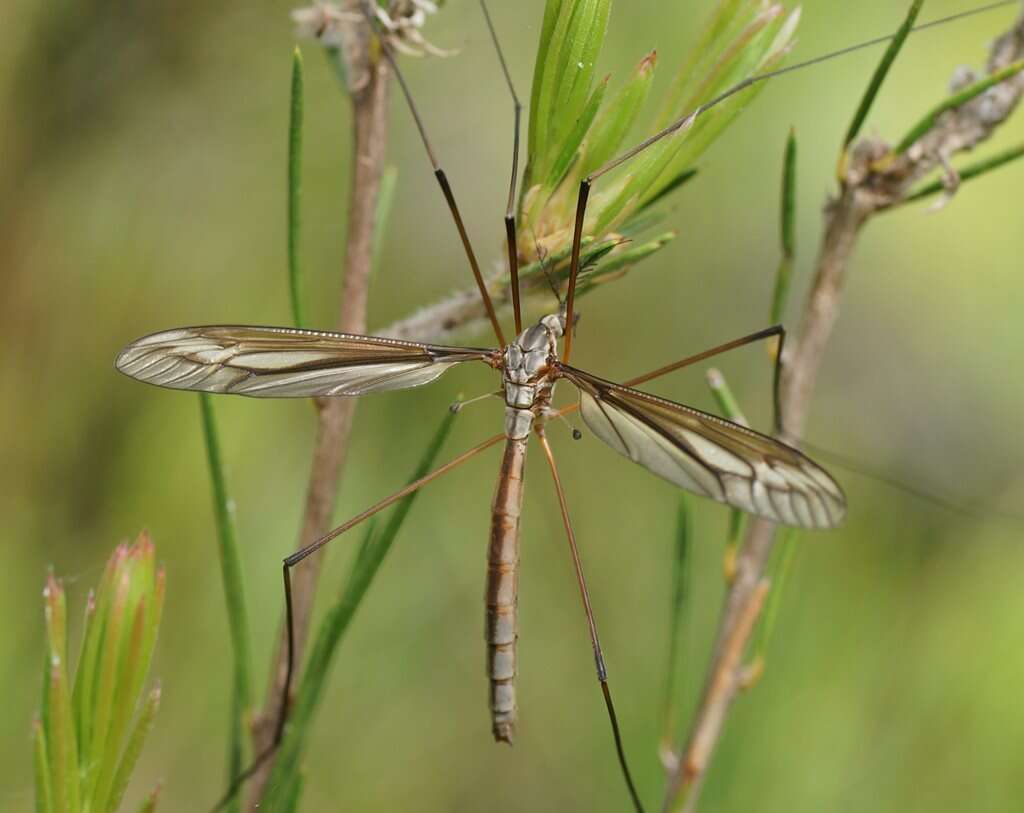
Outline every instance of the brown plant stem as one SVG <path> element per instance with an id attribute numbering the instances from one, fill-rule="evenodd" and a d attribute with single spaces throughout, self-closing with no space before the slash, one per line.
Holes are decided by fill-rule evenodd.
<path id="1" fill-rule="evenodd" d="M 804 309 L 799 339 L 791 345 L 781 383 L 781 407 L 785 421 L 782 439 L 796 444 L 803 434 L 823 356 L 839 315 L 843 284 L 860 232 L 871 216 L 900 204 L 920 177 L 947 163 L 952 154 L 970 149 L 988 138 L 1017 106 L 1024 91 L 1024 77 L 1020 73 L 968 103 L 940 115 L 934 126 L 904 153 L 894 156 L 886 143 L 868 138 L 854 148 L 838 197 L 827 205 L 824 233 L 817 260 L 814 282 Z M 774 541 L 774 524 L 760 519 L 752 522 L 736 564 L 736 574 L 727 591 L 717 637 L 702 696 L 680 757 L 671 763 L 663 810 L 695 811 L 707 769 L 735 697 L 744 684 L 745 669 L 741 657 L 761 608 L 768 585 L 764 575 Z M 1024 55 L 1024 14 L 991 47 L 988 64 L 990 74 Z"/>
<path id="2" fill-rule="evenodd" d="M 339 317 L 336 324 L 338 331 L 361 334 L 366 333 L 366 307 L 377 203 L 383 170 L 388 128 L 389 72 L 385 60 L 377 59 L 367 66 L 366 82 L 351 92 L 353 123 L 353 154 L 349 204 L 349 216 Z M 347 398 L 328 398 L 317 401 L 318 425 L 305 506 L 297 548 L 306 546 L 330 530 L 338 487 L 346 455 L 357 399 Z M 286 637 L 283 625 L 272 665 L 265 705 L 253 723 L 253 753 L 261 754 L 271 745 L 278 716 L 287 667 Z M 311 612 L 323 554 L 317 553 L 307 559 L 293 575 L 295 649 L 295 663 L 300 664 L 309 632 Z M 275 759 L 271 757 L 262 764 L 252 780 L 252 809 L 258 808 Z M 355 22 L 362 28 L 370 35 L 365 22 Z"/>

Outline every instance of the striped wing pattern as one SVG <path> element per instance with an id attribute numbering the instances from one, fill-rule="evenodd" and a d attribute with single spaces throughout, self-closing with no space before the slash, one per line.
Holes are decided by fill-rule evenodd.
<path id="1" fill-rule="evenodd" d="M 710 414 L 636 390 L 608 382 L 565 365 L 559 371 L 579 388 L 582 419 L 595 435 L 623 455 L 681 488 L 785 525 L 811 529 L 822 529 L 836 527 L 845 515 L 846 499 L 840 487 L 826 471 L 795 449 L 760 433 Z"/>
<path id="2" fill-rule="evenodd" d="M 434 380 L 456 363 L 490 357 L 492 350 L 446 347 L 342 333 L 271 327 L 217 325 L 174 329 L 146 336 L 128 345 L 116 359 L 116 369 L 138 380 L 169 388 L 264 397 L 358 396 L 369 393 L 420 386 Z"/>

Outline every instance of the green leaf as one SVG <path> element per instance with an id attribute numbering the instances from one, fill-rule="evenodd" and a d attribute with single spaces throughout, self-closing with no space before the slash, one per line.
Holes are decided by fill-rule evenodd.
<path id="1" fill-rule="evenodd" d="M 540 146 L 546 137 L 547 120 L 540 116 L 540 112 L 550 110 L 553 79 L 545 69 L 551 53 L 551 40 L 556 26 L 561 16 L 561 10 L 565 0 L 547 0 L 541 30 L 541 34 L 534 66 L 528 129 L 528 155 L 532 157 L 540 153 Z"/>
<path id="2" fill-rule="evenodd" d="M 780 221 L 780 232 L 782 252 L 779 266 L 777 270 L 770 314 L 770 320 L 774 325 L 782 322 L 788 297 L 795 255 L 796 218 L 795 214 L 797 145 L 795 132 L 791 130 L 786 144 L 782 185 Z"/>
<path id="3" fill-rule="evenodd" d="M 330 667 L 339 645 L 397 535 L 419 491 L 410 494 L 397 502 L 381 532 L 365 542 L 364 548 L 354 561 L 352 570 L 337 603 L 329 609 L 317 632 L 292 712 L 267 785 L 268 791 L 263 804 L 270 810 L 282 809 L 294 791 L 294 773 L 299 770 L 300 759 L 313 718 L 319 706 Z M 410 482 L 420 479 L 429 472 L 454 423 L 455 413 L 448 412 L 429 444 Z"/>
<path id="4" fill-rule="evenodd" d="M 975 98 L 994 86 L 1014 76 L 1024 70 L 1024 60 L 1018 60 L 993 73 L 989 76 L 953 94 L 934 107 L 914 125 L 892 151 L 896 154 L 902 154 L 924 135 L 934 127 L 939 116 L 948 111 L 959 107 Z"/>
<path id="5" fill-rule="evenodd" d="M 229 494 L 223 467 L 219 438 L 212 397 L 206 393 L 199 393 L 201 419 L 211 481 L 216 524 L 218 553 L 232 648 L 232 693 L 228 743 L 228 780 L 233 779 L 242 770 L 246 738 L 245 716 L 252 701 L 252 671 L 250 633 L 241 561 L 232 508 L 233 503 Z M 230 803 L 229 810 L 238 810 L 240 803 L 236 796 Z"/>
<path id="6" fill-rule="evenodd" d="M 293 322 L 296 327 L 305 327 L 305 322 L 302 293 L 303 287 L 300 260 L 300 224 L 302 151 L 303 133 L 304 77 L 303 58 L 297 45 L 293 51 L 288 151 L 288 218 L 287 229 L 289 285 Z"/>
<path id="7" fill-rule="evenodd" d="M 597 254 L 581 262 L 581 271 L 586 270 L 588 263 L 595 267 L 579 277 L 577 294 L 581 296 L 588 292 L 598 285 L 603 284 L 625 273 L 634 265 L 661 249 L 677 235 L 671 230 L 643 243 L 637 244 L 616 253 L 610 253 L 605 260 L 603 254 Z M 621 243 L 616 243 L 607 250 L 620 247 Z"/>
<path id="8" fill-rule="evenodd" d="M 44 720 L 52 804 L 55 810 L 77 812 L 80 808 L 80 786 L 78 748 L 72 709 L 67 658 L 66 598 L 62 586 L 50 573 L 44 593 L 44 614 L 46 625 L 48 648 L 44 671 Z"/>
<path id="9" fill-rule="evenodd" d="M 861 128 L 888 73 L 913 27 L 924 0 L 913 0 L 904 21 L 887 47 L 873 75 L 850 124 L 843 142 L 843 155 L 859 133 Z"/>
<path id="10" fill-rule="evenodd" d="M 638 214 L 645 211 L 658 203 L 676 191 L 696 176 L 698 170 L 694 168 L 688 168 L 683 170 L 677 175 L 666 183 L 652 196 L 645 198 L 637 210 Z"/>
<path id="11" fill-rule="evenodd" d="M 297 770 L 291 776 L 289 785 L 282 794 L 281 813 L 293 813 L 298 809 L 305 783 L 305 772 L 301 770 Z"/>
<path id="12" fill-rule="evenodd" d="M 54 809 L 53 793 L 48 762 L 48 750 L 45 732 L 42 721 L 38 718 L 33 721 L 33 762 L 35 786 L 35 807 L 36 813 L 53 813 Z"/>
<path id="13" fill-rule="evenodd" d="M 129 737 L 115 775 L 108 807 L 112 811 L 117 810 L 120 806 L 131 776 L 141 752 L 147 736 L 153 725 L 160 702 L 160 688 L 156 687 L 152 691 L 144 704 L 133 729 Z"/>
<path id="14" fill-rule="evenodd" d="M 787 582 L 792 569 L 797 547 L 797 530 L 793 528 L 786 528 L 769 567 L 768 576 L 771 580 L 772 586 L 767 598 L 765 607 L 758 624 L 752 648 L 752 656 L 758 671 L 764 663 L 767 649 L 770 644 Z"/>
<path id="15" fill-rule="evenodd" d="M 144 532 L 129 549 L 120 562 L 120 571 L 116 578 L 117 595 L 112 605 L 111 636 L 105 646 L 107 656 L 103 660 L 103 670 L 110 670 L 108 675 L 101 676 L 101 692 L 104 686 L 110 690 L 105 699 L 109 708 L 105 728 L 101 726 L 102 746 L 94 754 L 101 761 L 90 801 L 96 810 L 111 810 L 111 795 L 123 743 L 136 707 L 149 663 L 149 653 L 144 651 L 148 634 L 147 617 L 151 611 L 148 606 L 154 594 L 156 578 L 153 544 Z"/>
<path id="16" fill-rule="evenodd" d="M 609 77 L 605 77 L 595 88 L 574 127 L 567 137 L 562 142 L 561 151 L 544 183 L 549 188 L 553 189 L 557 187 L 567 172 L 596 116 L 607 88 Z"/>
<path id="17" fill-rule="evenodd" d="M 614 157 L 630 129 L 636 121 L 649 93 L 657 60 L 656 51 L 651 51 L 640 63 L 627 83 L 604 109 L 590 130 L 580 167 L 579 177 L 585 177 Z"/>
<path id="18" fill-rule="evenodd" d="M 605 35 L 611 0 L 548 0 L 535 68 L 528 140 L 529 158 L 527 172 L 524 176 L 524 189 L 550 176 L 552 167 L 561 153 L 563 141 L 572 134 L 586 107 L 595 70 L 595 63 Z"/>
<path id="19" fill-rule="evenodd" d="M 655 129 L 660 130 L 695 106 L 687 96 L 692 93 L 692 84 L 707 71 L 707 63 L 713 62 L 723 43 L 729 39 L 729 32 L 740 17 L 737 8 L 747 0 L 720 0 L 706 21 L 702 33 L 678 71 L 668 92 L 664 94 L 662 107 L 655 121 Z"/>

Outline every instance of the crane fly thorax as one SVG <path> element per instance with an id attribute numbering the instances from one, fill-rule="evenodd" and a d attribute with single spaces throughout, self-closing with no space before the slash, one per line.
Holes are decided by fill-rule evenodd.
<path id="1" fill-rule="evenodd" d="M 564 316 L 550 314 L 522 332 L 505 349 L 502 355 L 503 384 L 506 407 L 505 434 L 511 438 L 524 438 L 528 436 L 535 418 L 551 400 L 555 378 L 551 374 L 550 359 L 557 356 L 558 342 L 564 331 Z"/>

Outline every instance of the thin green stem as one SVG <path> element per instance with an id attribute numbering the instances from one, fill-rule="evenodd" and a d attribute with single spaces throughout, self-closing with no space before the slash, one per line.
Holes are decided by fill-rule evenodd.
<path id="1" fill-rule="evenodd" d="M 1017 60 L 983 79 L 951 95 L 927 113 L 914 125 L 893 150 L 894 154 L 901 154 L 911 147 L 915 142 L 933 128 L 937 120 L 943 113 L 961 106 L 972 100 L 992 87 L 1010 78 L 1024 70 L 1024 60 Z"/>
<path id="2" fill-rule="evenodd" d="M 244 764 L 245 720 L 252 701 L 252 668 L 249 626 L 240 556 L 233 517 L 232 504 L 228 491 L 222 463 L 220 445 L 211 396 L 202 392 L 199 396 L 204 437 L 211 478 L 217 533 L 218 549 L 233 655 L 233 669 L 228 773 L 230 780 L 240 772 Z M 229 809 L 239 810 L 240 801 L 235 799 Z"/>
<path id="3" fill-rule="evenodd" d="M 288 207 L 287 228 L 289 285 L 293 322 L 297 328 L 306 325 L 302 298 L 303 284 L 300 261 L 300 216 L 303 127 L 304 83 L 303 58 L 298 47 L 293 52 L 288 152 Z"/>
<path id="4" fill-rule="evenodd" d="M 789 293 L 795 256 L 796 224 L 796 172 L 797 144 L 795 131 L 791 129 L 786 143 L 782 184 L 780 217 L 781 259 L 777 270 L 770 316 L 770 323 L 777 324 L 782 322 Z"/>
<path id="5" fill-rule="evenodd" d="M 862 126 L 888 73 L 912 29 L 923 4 L 924 0 L 913 0 L 910 8 L 904 21 L 889 44 L 878 65 L 855 113 L 843 142 L 843 154 L 859 133 Z"/>
<path id="6" fill-rule="evenodd" d="M 787 581 L 792 569 L 797 549 L 796 541 L 797 533 L 794 528 L 787 528 L 783 534 L 768 574 L 772 582 L 772 588 L 767 597 L 765 607 L 755 633 L 752 651 L 754 668 L 757 674 L 762 670 L 767 649 L 770 644 Z"/>

